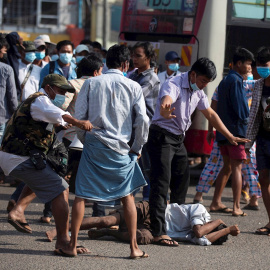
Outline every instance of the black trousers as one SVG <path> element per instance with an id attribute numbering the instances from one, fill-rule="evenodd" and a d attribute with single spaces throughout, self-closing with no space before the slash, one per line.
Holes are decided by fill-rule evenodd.
<path id="1" fill-rule="evenodd" d="M 167 200 L 166 197 L 170 186 L 171 192 L 170 199 L 170 203 L 176 203 L 181 204 L 185 203 L 185 199 L 189 184 L 190 179 L 187 152 L 183 142 L 185 136 L 178 136 L 171 133 L 164 129 L 162 129 L 155 125 L 151 125 L 150 128 L 148 140 L 148 151 L 151 163 L 150 178 L 150 195 L 149 199 L 150 213 L 151 227 L 153 236 L 166 235 L 165 222 L 165 212 L 167 204 Z"/>

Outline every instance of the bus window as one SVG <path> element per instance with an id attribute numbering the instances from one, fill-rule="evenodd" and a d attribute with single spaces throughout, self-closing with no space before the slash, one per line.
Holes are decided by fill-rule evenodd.
<path id="1" fill-rule="evenodd" d="M 240 18 L 257 19 L 263 19 L 264 17 L 264 9 L 265 1 L 263 0 L 243 0 L 241 1 L 237 0 L 233 0 L 233 5 L 232 16 L 236 18 Z"/>

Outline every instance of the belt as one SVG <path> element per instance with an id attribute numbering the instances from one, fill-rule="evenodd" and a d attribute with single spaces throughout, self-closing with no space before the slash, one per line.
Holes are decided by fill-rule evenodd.
<path id="1" fill-rule="evenodd" d="M 158 126 L 154 124 L 151 124 L 150 129 L 159 131 L 160 132 L 173 138 L 180 141 L 181 140 L 182 140 L 184 136 L 183 134 L 179 135 L 174 134 L 165 129 Z"/>

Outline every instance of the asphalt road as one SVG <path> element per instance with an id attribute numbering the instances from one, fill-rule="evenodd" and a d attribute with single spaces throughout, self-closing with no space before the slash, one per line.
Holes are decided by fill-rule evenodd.
<path id="1" fill-rule="evenodd" d="M 14 188 L 0 185 L 0 270 L 33 269 L 75 269 L 79 270 L 88 269 L 187 269 L 239 269 L 243 270 L 254 269 L 270 269 L 270 261 L 269 257 L 270 249 L 270 237 L 266 236 L 259 236 L 254 234 L 255 229 L 264 225 L 267 223 L 267 216 L 261 198 L 260 200 L 260 211 L 246 211 L 249 216 L 243 217 L 233 217 L 227 214 L 212 214 L 213 219 L 221 218 L 227 224 L 238 224 L 242 233 L 237 237 L 229 237 L 229 239 L 223 246 L 198 246 L 187 243 L 181 243 L 179 247 L 164 247 L 155 245 L 139 246 L 143 249 L 151 256 L 147 259 L 135 260 L 129 260 L 129 245 L 115 241 L 113 238 L 103 238 L 100 240 L 88 240 L 87 231 L 84 231 L 79 234 L 79 243 L 87 247 L 91 250 L 91 254 L 84 255 L 80 255 L 75 258 L 68 258 L 58 257 L 53 254 L 54 244 L 47 241 L 44 232 L 53 226 L 54 222 L 50 225 L 41 224 L 38 220 L 42 213 L 43 205 L 36 199 L 29 207 L 26 212 L 27 219 L 33 230 L 33 234 L 23 234 L 15 230 L 7 221 L 7 217 L 6 208 L 8 199 Z M 228 207 L 232 207 L 232 193 L 230 188 L 226 188 L 224 195 L 224 201 Z M 187 203 L 192 202 L 195 191 L 195 186 L 190 186 L 187 197 Z M 204 204 L 208 209 L 213 191 L 212 189 L 204 199 Z M 86 208 L 86 213 L 91 215 L 91 208 Z M 72 203 L 74 196 L 70 195 L 70 203 Z"/>

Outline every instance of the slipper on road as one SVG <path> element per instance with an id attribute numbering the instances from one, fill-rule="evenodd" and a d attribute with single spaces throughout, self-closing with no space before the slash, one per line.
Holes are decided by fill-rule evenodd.
<path id="1" fill-rule="evenodd" d="M 61 249 L 55 249 L 54 252 L 55 255 L 65 257 L 74 257 L 77 255 L 69 254 L 65 252 Z"/>
<path id="2" fill-rule="evenodd" d="M 244 207 L 242 208 L 246 210 L 251 210 L 258 211 L 259 210 L 259 206 L 257 205 L 253 205 L 253 206 L 248 204 Z"/>
<path id="3" fill-rule="evenodd" d="M 150 256 L 143 251 L 143 254 L 140 256 L 130 256 L 129 259 L 134 259 L 132 260 L 139 259 L 147 258 Z"/>
<path id="4" fill-rule="evenodd" d="M 210 210 L 210 212 L 215 213 L 231 213 L 234 211 L 228 207 L 223 207 L 225 208 L 221 208 L 216 210 Z"/>
<path id="5" fill-rule="evenodd" d="M 269 235 L 270 233 L 270 228 L 266 227 L 262 227 L 258 229 L 255 231 L 255 234 L 262 235 Z"/>
<path id="6" fill-rule="evenodd" d="M 243 216 L 247 216 L 247 215 L 244 211 L 240 214 L 237 214 L 233 213 L 232 216 L 238 217 Z"/>
<path id="7" fill-rule="evenodd" d="M 163 238 L 161 239 L 157 240 L 159 241 L 154 241 L 152 244 L 164 246 L 175 247 L 179 246 L 178 244 L 174 243 L 175 241 L 171 239 Z M 165 240 L 170 242 L 172 244 L 170 244 L 166 242 L 165 241 Z"/>
<path id="8" fill-rule="evenodd" d="M 32 229 L 30 227 L 28 223 L 25 223 L 10 219 L 8 219 L 8 222 L 18 231 L 24 233 L 32 233 Z"/>

